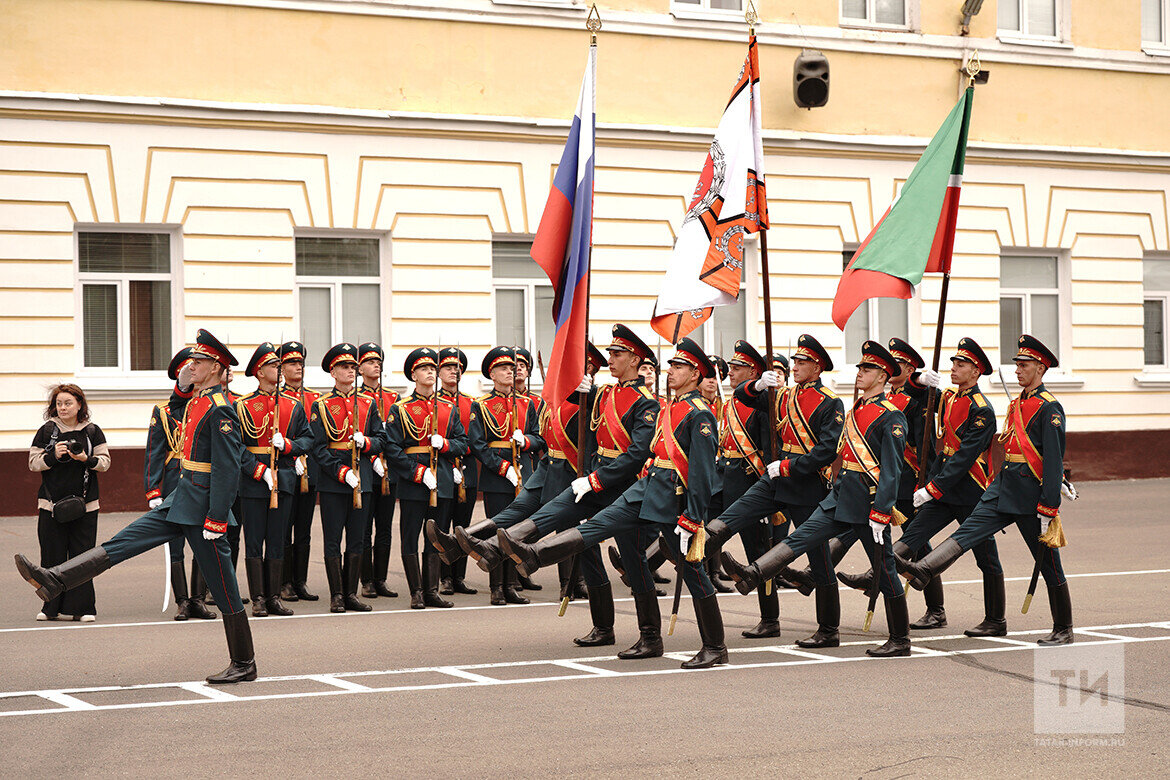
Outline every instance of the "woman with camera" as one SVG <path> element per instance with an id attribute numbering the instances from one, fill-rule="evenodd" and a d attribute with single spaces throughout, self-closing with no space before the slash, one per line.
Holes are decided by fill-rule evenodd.
<path id="1" fill-rule="evenodd" d="M 106 471 L 110 465 L 109 449 L 102 429 L 89 421 L 89 410 L 83 391 L 74 384 L 60 384 L 52 389 L 44 415 L 46 422 L 35 434 L 29 453 L 29 469 L 42 474 L 42 482 L 38 494 L 38 531 L 42 567 L 54 566 L 96 546 L 99 487 L 96 472 Z M 82 622 L 94 622 L 96 614 L 95 594 L 92 582 L 87 582 L 45 603 L 36 620 L 55 620 L 60 616 L 69 616 Z"/>

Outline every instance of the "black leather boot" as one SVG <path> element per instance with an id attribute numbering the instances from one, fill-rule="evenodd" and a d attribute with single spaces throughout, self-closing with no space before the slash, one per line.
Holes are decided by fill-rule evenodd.
<path id="1" fill-rule="evenodd" d="M 377 598 L 378 594 L 374 586 L 374 569 L 372 544 L 363 549 L 361 556 L 360 574 L 361 594 L 362 598 Z"/>
<path id="2" fill-rule="evenodd" d="M 730 593 L 733 589 L 722 582 L 718 576 L 721 567 L 717 558 L 708 558 L 705 563 L 708 570 L 708 575 L 713 587 L 717 593 Z"/>
<path id="3" fill-rule="evenodd" d="M 422 554 L 423 599 L 425 607 L 447 608 L 454 607 L 453 603 L 441 598 L 438 592 L 440 565 L 439 555 L 431 550 Z"/>
<path id="4" fill-rule="evenodd" d="M 293 586 L 297 596 L 300 600 L 311 601 L 319 600 L 319 596 L 307 590 L 307 576 L 310 553 L 310 543 L 301 543 L 296 546 L 295 574 Z"/>
<path id="5" fill-rule="evenodd" d="M 249 595 L 251 600 L 252 616 L 257 618 L 268 616 L 264 591 L 264 579 L 263 560 L 259 558 L 253 558 L 245 557 L 245 566 Z"/>
<path id="6" fill-rule="evenodd" d="M 387 583 L 389 562 L 391 555 L 391 547 L 387 545 L 375 546 L 373 553 L 374 581 L 374 588 L 378 596 L 393 598 L 398 596 L 397 592 L 389 588 Z"/>
<path id="7" fill-rule="evenodd" d="M 846 586 L 857 590 L 868 591 L 872 585 L 873 571 L 871 566 L 864 572 L 856 575 L 843 572 L 837 572 L 836 576 L 839 581 Z M 892 544 L 896 558 L 910 559 L 913 551 L 899 540 Z M 834 542 L 840 550 L 843 557 L 846 548 L 834 537 L 830 542 L 830 552 L 832 556 Z M 835 567 L 841 558 L 834 557 L 833 562 Z"/>
<path id="8" fill-rule="evenodd" d="M 959 544 L 952 538 L 948 538 L 919 561 L 909 561 L 895 552 L 895 558 L 899 571 L 910 575 L 909 582 L 915 589 L 923 590 L 932 578 L 948 568 L 964 553 Z"/>
<path id="9" fill-rule="evenodd" d="M 345 605 L 343 595 L 342 566 L 340 556 L 326 556 L 324 560 L 330 596 L 330 613 L 345 613 Z"/>
<path id="10" fill-rule="evenodd" d="M 503 560 L 498 541 L 494 536 L 488 539 L 480 539 L 471 535 L 462 528 L 455 528 L 454 535 L 461 549 L 469 556 L 483 572 L 489 573 L 500 566 Z"/>
<path id="11" fill-rule="evenodd" d="M 528 577 L 518 573 L 517 578 L 517 583 L 520 590 L 539 591 L 544 587 L 535 582 Z"/>
<path id="12" fill-rule="evenodd" d="M 573 575 L 572 571 L 574 562 L 573 559 L 566 559 L 558 562 L 557 566 L 558 570 L 559 592 L 563 596 L 567 596 L 572 602 L 573 596 L 570 580 Z"/>
<path id="13" fill-rule="evenodd" d="M 284 568 L 282 559 L 265 559 L 264 564 L 266 571 L 267 595 L 266 604 L 268 614 L 278 616 L 290 616 L 294 614 L 292 610 L 285 607 L 280 598 L 280 587 Z"/>
<path id="14" fill-rule="evenodd" d="M 223 620 L 229 653 L 230 665 L 219 673 L 206 678 L 207 683 L 216 685 L 229 684 L 247 681 L 254 681 L 257 677 L 257 669 L 254 656 L 254 649 L 246 612 L 242 610 L 233 614 L 225 614 Z"/>
<path id="15" fill-rule="evenodd" d="M 504 531 L 496 532 L 501 551 L 515 563 L 519 573 L 529 576 L 541 567 L 553 564 L 585 550 L 584 541 L 578 529 L 572 528 L 552 536 L 546 537 L 533 544 L 518 541 Z"/>
<path id="16" fill-rule="evenodd" d="M 699 653 L 681 664 L 682 669 L 702 669 L 728 663 L 728 654 L 725 642 L 724 629 L 716 595 L 692 599 L 700 633 L 703 643 Z"/>
<path id="17" fill-rule="evenodd" d="M 733 579 L 737 590 L 743 595 L 747 595 L 760 584 L 773 577 L 785 566 L 795 560 L 796 555 L 785 543 L 780 542 L 748 566 L 742 566 L 727 553 L 721 553 L 724 568 Z"/>
<path id="18" fill-rule="evenodd" d="M 884 602 L 889 636 L 888 640 L 880 647 L 867 649 L 866 654 L 872 657 L 905 657 L 910 655 L 909 620 L 905 593 L 895 598 L 885 598 Z"/>
<path id="19" fill-rule="evenodd" d="M 365 612 L 372 611 L 372 606 L 359 600 L 357 593 L 359 584 L 360 570 L 362 553 L 346 553 L 345 558 L 344 574 L 345 587 L 343 603 L 346 611 L 354 611 Z"/>
<path id="20" fill-rule="evenodd" d="M 1053 622 L 1053 629 L 1049 636 L 1038 640 L 1039 646 L 1048 646 L 1070 644 L 1074 641 L 1070 592 L 1067 582 L 1052 587 L 1046 583 Z"/>
<path id="21" fill-rule="evenodd" d="M 572 598 L 579 600 L 588 598 L 588 588 L 583 575 L 579 570 L 575 581 L 570 584 Z"/>
<path id="22" fill-rule="evenodd" d="M 730 539 L 732 535 L 727 525 L 722 521 L 715 519 L 707 523 L 706 528 L 706 532 L 707 538 L 704 550 L 705 557 L 718 559 L 722 550 L 722 546 Z"/>
<path id="23" fill-rule="evenodd" d="M 294 602 L 300 600 L 293 586 L 295 578 L 296 544 L 287 544 L 284 550 L 282 580 L 280 595 L 283 601 Z"/>
<path id="24" fill-rule="evenodd" d="M 988 636 L 1001 637 L 1007 635 L 1007 628 L 1005 615 L 1006 607 L 1006 596 L 1003 573 L 990 575 L 983 574 L 983 592 L 985 608 L 985 618 L 981 623 L 970 629 L 965 630 L 964 634 L 971 637 L 984 637 Z"/>
<path id="25" fill-rule="evenodd" d="M 177 612 L 174 619 L 178 621 L 186 621 L 190 618 L 189 605 L 189 594 L 185 568 L 183 560 L 170 562 L 171 585 L 177 608 Z"/>
<path id="26" fill-rule="evenodd" d="M 593 627 L 590 633 L 585 636 L 573 639 L 576 645 L 583 647 L 605 646 L 615 644 L 614 623 L 614 606 L 611 583 L 607 582 L 602 586 L 588 588 L 588 598 Z"/>
<path id="27" fill-rule="evenodd" d="M 620 554 L 616 547 L 610 546 L 607 549 L 607 554 L 611 565 L 617 573 L 622 584 L 627 587 L 631 587 L 629 581 L 624 569 Z"/>
<path id="28" fill-rule="evenodd" d="M 415 555 L 403 555 L 402 559 L 404 570 L 404 574 L 411 597 L 410 609 L 421 609 L 425 608 L 422 579 L 420 571 L 419 556 Z"/>
<path id="29" fill-rule="evenodd" d="M 633 595 L 637 615 L 639 631 L 639 640 L 631 647 L 618 653 L 617 658 L 625 660 L 631 660 L 660 657 L 664 654 L 664 649 L 661 633 L 661 614 L 657 596 L 652 593 L 637 593 Z"/>
<path id="30" fill-rule="evenodd" d="M 758 588 L 757 593 L 760 611 L 760 620 L 754 628 L 744 630 L 740 633 L 744 638 L 755 639 L 780 637 L 781 632 L 778 620 L 779 616 L 779 607 L 778 594 L 774 588 L 770 594 L 765 593 L 765 588 Z"/>
<path id="31" fill-rule="evenodd" d="M 490 605 L 497 606 L 505 605 L 507 602 L 504 595 L 504 570 L 502 566 L 496 566 L 488 571 L 489 578 L 490 600 Z"/>
<path id="32" fill-rule="evenodd" d="M 441 531 L 434 519 L 426 519 L 424 526 L 425 537 L 438 553 L 441 561 L 448 566 L 465 557 L 466 553 L 462 551 L 454 535 L 454 529 L 451 534 Z"/>
<path id="33" fill-rule="evenodd" d="M 943 628 L 947 626 L 947 620 L 943 602 L 943 587 L 941 578 L 935 575 L 923 590 L 926 602 L 926 611 L 922 617 L 909 626 L 918 630 Z"/>
<path id="34" fill-rule="evenodd" d="M 451 565 L 452 577 L 452 591 L 457 594 L 473 595 L 478 593 L 477 589 L 467 585 L 465 581 L 467 566 L 467 558 L 464 556 Z"/>
<path id="35" fill-rule="evenodd" d="M 518 573 L 515 564 L 510 560 L 505 560 L 500 569 L 503 573 L 504 577 L 503 584 L 503 591 L 506 604 L 518 604 L 523 605 L 531 603 L 530 599 L 520 594 L 518 590 Z"/>
<path id="36" fill-rule="evenodd" d="M 840 612 L 840 602 L 838 589 L 836 585 L 818 586 L 815 591 L 816 609 L 818 628 L 814 634 L 796 642 L 797 646 L 811 649 L 836 647 L 840 645 L 839 634 Z"/>
<path id="37" fill-rule="evenodd" d="M 193 618 L 208 620 L 218 619 L 218 613 L 208 608 L 205 603 L 205 598 L 207 594 L 207 587 L 206 582 L 202 575 L 197 561 L 193 559 L 192 564 L 190 597 L 188 607 L 189 614 Z"/>
<path id="38" fill-rule="evenodd" d="M 88 582 L 109 568 L 111 564 L 104 548 L 99 545 L 56 566 L 46 569 L 34 564 L 21 554 L 15 554 L 16 567 L 21 576 L 35 588 L 37 594 L 42 600 L 47 602 L 74 587 Z"/>

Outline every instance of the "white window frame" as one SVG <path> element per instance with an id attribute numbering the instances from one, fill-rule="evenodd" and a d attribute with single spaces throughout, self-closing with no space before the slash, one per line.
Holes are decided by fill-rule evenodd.
<path id="1" fill-rule="evenodd" d="M 75 377 L 85 380 L 87 393 L 98 399 L 113 397 L 135 398 L 142 394 L 153 396 L 170 385 L 165 370 L 130 370 L 129 365 L 129 349 L 130 329 L 128 300 L 130 281 L 166 281 L 170 283 L 171 336 L 170 353 L 176 351 L 184 334 L 182 239 L 182 225 L 151 223 L 75 223 L 73 233 L 73 270 L 76 283 L 74 290 L 75 360 Z M 169 235 L 170 273 L 116 273 L 80 271 L 80 233 L 153 233 Z M 86 367 L 84 355 L 84 329 L 83 288 L 85 284 L 111 285 L 118 288 L 118 367 Z"/>
<path id="2" fill-rule="evenodd" d="M 741 9 L 723 9 L 711 7 L 711 0 L 699 0 L 699 4 L 680 2 L 676 0 L 670 0 L 670 13 L 674 18 L 696 20 L 708 20 L 713 19 L 743 21 L 746 0 L 740 0 Z"/>
<path id="3" fill-rule="evenodd" d="M 1004 43 L 1034 46 L 1043 46 L 1063 48 L 1072 48 L 1071 39 L 1071 0 L 1052 0 L 1055 13 L 1055 35 L 1037 35 L 1027 32 L 1026 0 L 998 0 L 998 2 L 1016 2 L 1019 8 L 1021 30 L 1010 30 L 998 28 L 998 18 L 996 22 L 996 39 Z"/>
<path id="4" fill-rule="evenodd" d="M 293 302 L 294 308 L 294 334 L 289 334 L 287 340 L 299 337 L 301 321 L 300 312 L 300 292 L 301 288 L 330 289 L 331 331 L 329 341 L 333 345 L 341 342 L 343 318 L 339 304 L 341 297 L 341 286 L 347 284 L 377 284 L 379 289 L 379 311 L 381 342 L 390 360 L 388 345 L 393 343 L 389 326 L 392 321 L 391 304 L 392 300 L 390 234 L 384 231 L 363 230 L 311 229 L 297 229 L 294 233 L 294 250 L 293 254 L 294 270 Z M 378 240 L 379 275 L 375 276 L 306 276 L 295 273 L 295 241 L 303 238 L 317 238 L 340 239 L 350 238 L 373 239 Z M 329 388 L 333 386 L 333 378 L 319 366 L 322 355 L 314 355 L 312 360 L 306 362 L 303 384 L 308 387 Z"/>
<path id="5" fill-rule="evenodd" d="M 1155 41 L 1142 39 L 1141 44 L 1143 53 L 1158 56 L 1170 56 L 1170 0 L 1158 0 L 1161 7 L 1161 33 L 1160 40 Z"/>
<path id="6" fill-rule="evenodd" d="M 545 288 L 551 291 L 553 285 L 533 261 L 534 275 L 529 278 L 505 277 L 494 277 L 494 260 L 493 259 L 492 296 L 492 342 L 497 341 L 498 325 L 496 314 L 497 309 L 495 294 L 497 290 L 519 290 L 523 292 L 524 301 L 522 310 L 525 344 L 511 346 L 524 346 L 536 357 L 535 328 L 537 313 L 535 305 L 536 292 L 537 288 Z M 532 243 L 534 236 L 529 234 L 493 234 L 492 243 Z M 538 367 L 533 366 L 528 382 L 529 391 L 536 391 L 544 387 Z M 481 388 L 490 388 L 491 384 L 490 380 L 481 380 Z"/>
<path id="7" fill-rule="evenodd" d="M 1142 297 L 1144 309 L 1144 302 L 1154 300 L 1161 301 L 1163 305 L 1163 352 L 1164 362 L 1160 365 L 1155 364 L 1145 365 L 1143 352 L 1141 373 L 1134 378 L 1138 385 L 1145 387 L 1170 388 L 1170 331 L 1167 330 L 1170 325 L 1170 289 L 1145 289 L 1143 285 Z M 1170 252 L 1147 252 L 1142 261 L 1151 260 L 1170 261 Z M 1144 344 L 1144 311 L 1143 313 L 1143 348 Z"/>
<path id="8" fill-rule="evenodd" d="M 839 27 L 847 29 L 862 29 L 883 30 L 899 32 L 916 31 L 920 30 L 920 9 L 919 0 L 903 0 L 904 24 L 895 24 L 883 23 L 876 21 L 876 0 L 866 0 L 866 15 L 864 19 L 844 16 L 844 0 L 840 0 L 838 5 L 839 19 Z"/>
<path id="9" fill-rule="evenodd" d="M 1057 299 L 1059 346 L 1056 355 L 1061 365 L 1046 372 L 1045 384 L 1066 387 L 1081 387 L 1084 381 L 1074 377 L 1068 364 L 1072 354 L 1071 293 L 1071 263 L 1069 250 L 1003 246 L 1000 251 L 1000 263 L 1004 256 L 1021 257 L 1056 258 L 1057 284 L 1055 288 Z M 1023 308 L 1023 333 L 1031 333 L 1031 314 L 1030 295 L 1051 295 L 1054 288 L 1004 288 L 1001 281 L 996 301 L 997 311 L 1000 299 L 1007 297 L 1024 297 L 1027 303 Z M 1015 367 L 1012 359 L 1016 353 L 1014 349 L 1010 354 L 1000 354 L 1000 364 L 1007 376 L 1011 377 Z M 997 349 L 1001 339 L 997 332 Z"/>

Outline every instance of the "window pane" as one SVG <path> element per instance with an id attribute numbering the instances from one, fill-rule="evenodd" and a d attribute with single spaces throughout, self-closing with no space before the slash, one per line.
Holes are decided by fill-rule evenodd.
<path id="1" fill-rule="evenodd" d="M 889 24 L 902 25 L 906 23 L 905 16 L 905 0 L 876 0 L 876 22 L 884 24 Z"/>
<path id="2" fill-rule="evenodd" d="M 741 4 L 740 0 L 711 0 L 710 5 L 711 9 L 717 9 L 732 10 L 736 11 L 741 10 Z"/>
<path id="3" fill-rule="evenodd" d="M 1059 331 L 1059 297 L 1055 295 L 1032 295 L 1031 300 L 1031 334 L 1040 339 L 1055 355 L 1060 356 Z"/>
<path id="4" fill-rule="evenodd" d="M 884 344 L 895 337 L 908 341 L 908 300 L 893 298 L 878 298 L 878 332 Z"/>
<path id="5" fill-rule="evenodd" d="M 1161 300 L 1145 300 L 1144 305 L 1144 365 L 1162 365 L 1166 364 L 1165 343 L 1165 302 Z"/>
<path id="6" fill-rule="evenodd" d="M 538 350 L 545 361 L 549 360 L 555 334 L 555 328 L 552 316 L 552 309 L 554 298 L 552 287 L 548 285 L 540 285 L 535 288 L 535 321 L 534 325 L 535 339 L 535 345 L 524 345 L 532 349 L 534 361 Z M 538 377 L 539 369 L 534 366 Z"/>
<path id="7" fill-rule="evenodd" d="M 674 2 L 682 4 L 692 4 L 698 6 L 699 4 L 699 0 L 674 0 Z"/>
<path id="8" fill-rule="evenodd" d="M 371 341 L 381 344 L 379 285 L 374 284 L 342 284 L 342 340 L 358 344 Z"/>
<path id="9" fill-rule="evenodd" d="M 318 363 L 333 344 L 332 329 L 332 317 L 329 288 L 300 287 L 299 295 L 300 340 L 306 347 L 306 363 L 310 365 Z"/>
<path id="10" fill-rule="evenodd" d="M 85 272 L 138 273 L 170 273 L 169 235 L 158 233 L 122 233 L 94 232 L 78 234 L 79 254 L 79 271 Z"/>
<path id="11" fill-rule="evenodd" d="M 1056 36 L 1056 11 L 1055 6 L 1056 0 L 1027 0 L 1027 34 L 1041 36 Z"/>
<path id="12" fill-rule="evenodd" d="M 1001 259 L 1000 279 L 1002 288 L 1015 289 L 1056 289 L 1058 280 L 1057 271 L 1057 260 L 1053 257 L 1031 257 L 1005 256 Z"/>
<path id="13" fill-rule="evenodd" d="M 1000 298 L 1000 362 L 1006 365 L 1016 353 L 1016 349 L 1019 337 L 1023 332 L 1023 298 Z"/>
<path id="14" fill-rule="evenodd" d="M 531 241 L 493 241 L 492 247 L 493 263 L 493 278 L 548 279 L 541 267 L 530 257 Z"/>
<path id="15" fill-rule="evenodd" d="M 869 313 L 872 300 L 867 300 L 860 304 L 848 321 L 844 332 L 847 364 L 855 364 L 861 357 L 861 349 L 864 342 L 870 338 L 869 327 Z"/>
<path id="16" fill-rule="evenodd" d="M 380 276 L 379 240 L 362 238 L 332 238 L 300 237 L 296 240 L 296 274 L 303 276 Z"/>
<path id="17" fill-rule="evenodd" d="M 129 318 L 129 346 L 131 370 L 166 370 L 171 356 L 171 306 L 169 281 L 150 281 L 132 280 L 129 284 L 128 314 Z"/>
<path id="18" fill-rule="evenodd" d="M 1144 259 L 1143 264 L 1143 286 L 1146 291 L 1170 291 L 1170 259 Z"/>
<path id="19" fill-rule="evenodd" d="M 999 30 L 1014 31 L 1020 31 L 1020 23 L 1019 4 L 1020 0 L 998 0 L 997 7 L 997 25 Z"/>
<path id="20" fill-rule="evenodd" d="M 725 357 L 733 352 L 736 341 L 747 338 L 746 309 L 746 293 L 743 290 L 734 304 L 714 308 L 713 320 L 714 342 L 707 352 Z"/>
<path id="21" fill-rule="evenodd" d="M 118 339 L 117 286 L 111 285 L 85 284 L 83 288 L 83 344 L 84 366 L 94 368 L 116 368 L 118 364 Z"/>
<path id="22" fill-rule="evenodd" d="M 866 0 L 842 0 L 841 7 L 841 14 L 843 18 L 865 20 L 866 18 Z"/>
<path id="23" fill-rule="evenodd" d="M 1142 40 L 1150 42 L 1162 42 L 1162 4 L 1165 0 L 1142 0 L 1141 13 L 1141 22 Z"/>
<path id="24" fill-rule="evenodd" d="M 524 291 L 515 289 L 496 289 L 495 293 L 496 303 L 496 345 L 522 345 L 526 343 L 526 337 L 524 325 Z"/>

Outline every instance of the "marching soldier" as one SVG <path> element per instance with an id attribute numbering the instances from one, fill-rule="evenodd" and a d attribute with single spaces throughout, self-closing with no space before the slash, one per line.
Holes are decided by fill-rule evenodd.
<path id="1" fill-rule="evenodd" d="M 722 553 L 725 568 L 736 582 L 737 590 L 746 595 L 804 552 L 820 547 L 818 557 L 828 569 L 828 582 L 834 582 L 825 542 L 853 526 L 869 526 L 855 529 L 871 559 L 880 558 L 879 584 L 884 595 L 889 638 L 883 646 L 865 651 L 874 658 L 910 655 L 909 624 L 904 591 L 896 573 L 889 530 L 894 514 L 904 450 L 907 425 L 903 413 L 885 398 L 883 390 L 889 377 L 899 373 L 894 357 L 879 342 L 865 341 L 855 383 L 861 397 L 848 412 L 841 441 L 842 467 L 829 494 L 811 515 L 785 539 L 748 566 L 741 565 L 726 552 Z M 780 461 L 779 473 L 784 474 L 792 468 L 791 462 Z M 832 646 L 837 645 L 836 625 L 832 626 Z"/>
<path id="2" fill-rule="evenodd" d="M 173 408 L 171 403 L 160 403 L 154 407 L 148 430 L 144 461 L 144 483 L 149 510 L 157 508 L 178 486 L 183 447 L 182 410 Z M 184 538 L 180 536 L 169 543 L 171 583 L 177 609 L 175 620 L 184 621 L 192 617 L 200 619 L 215 619 L 218 615 L 206 607 L 203 601 L 208 589 L 193 557 L 189 592 L 184 567 Z M 192 348 L 184 347 L 175 354 L 168 368 L 168 377 L 173 381 L 177 381 L 180 370 L 192 360 Z"/>
<path id="3" fill-rule="evenodd" d="M 715 375 L 715 366 L 696 343 L 685 337 L 676 344 L 676 354 L 670 359 L 669 388 L 677 393 L 676 398 L 660 416 L 652 447 L 653 459 L 642 478 L 620 496 L 617 501 L 585 523 L 531 545 L 516 540 L 502 531 L 498 533 L 502 551 L 527 573 L 583 551 L 616 534 L 654 528 L 663 538 L 663 545 L 677 545 L 684 555 L 689 551 L 693 535 L 701 533 L 715 473 L 716 419 L 697 388 L 701 379 Z M 682 664 L 682 668 L 706 668 L 728 662 L 723 627 L 715 593 L 700 554 L 678 565 L 691 593 L 703 646 L 698 653 Z"/>
<path id="4" fill-rule="evenodd" d="M 229 526 L 226 534 L 231 551 L 231 556 L 233 568 L 238 570 L 238 560 L 242 525 L 239 523 Z M 240 396 L 229 388 L 234 378 L 234 372 L 229 366 L 223 375 L 222 392 L 228 403 L 234 407 Z M 241 496 L 237 493 L 232 505 L 232 516 L 239 521 L 242 516 Z M 244 598 L 245 604 L 248 598 Z"/>
<path id="5" fill-rule="evenodd" d="M 422 552 L 421 577 L 419 566 L 419 541 L 427 516 L 449 518 L 455 496 L 454 459 L 470 452 L 459 414 L 451 401 L 437 394 L 437 376 L 438 352 L 428 347 L 421 347 L 411 352 L 405 360 L 403 372 L 415 384 L 414 391 L 391 406 L 385 425 L 386 436 L 385 449 L 387 464 L 399 476 L 400 526 L 400 542 L 405 575 L 411 592 L 411 608 L 437 607 L 448 608 L 454 605 L 438 595 L 440 564 L 438 553 L 428 545 Z"/>
<path id="6" fill-rule="evenodd" d="M 276 346 L 265 341 L 257 347 L 246 368 L 245 376 L 257 378 L 258 389 L 235 403 L 245 449 L 242 455 L 240 491 L 245 543 L 245 565 L 253 617 L 293 615 L 280 601 L 285 541 L 293 491 L 296 486 L 294 460 L 312 447 L 312 435 L 303 409 L 298 402 L 279 393 L 280 361 Z"/>
<path id="7" fill-rule="evenodd" d="M 224 370 L 238 362 L 221 342 L 205 330 L 199 329 L 190 364 L 180 375 L 175 402 L 182 407 L 182 398 L 190 398 L 183 411 L 183 448 L 178 486 L 162 503 L 119 531 L 113 538 L 49 570 L 36 565 L 19 553 L 15 556 L 18 573 L 36 589 L 37 595 L 46 601 L 73 587 L 89 581 L 111 567 L 180 536 L 185 537 L 203 571 L 213 573 L 206 581 L 222 613 L 231 663 L 223 671 L 206 679 L 213 685 L 255 680 L 257 675 L 251 633 L 239 593 L 225 532 L 235 521 L 230 507 L 237 494 L 242 449 L 237 414 L 222 392 L 221 379 Z"/>
<path id="8" fill-rule="evenodd" d="M 319 596 L 308 591 L 306 583 L 310 555 L 312 522 L 317 502 L 317 467 L 310 467 L 311 452 L 295 458 L 294 465 L 297 486 L 293 492 L 286 541 L 282 595 L 283 601 L 317 601 Z M 283 394 L 298 403 L 307 417 L 322 394 L 304 387 L 305 349 L 301 342 L 291 341 L 282 344 L 280 350 L 281 370 L 284 381 Z"/>
<path id="9" fill-rule="evenodd" d="M 439 365 L 440 395 L 458 409 L 459 418 L 465 432 L 469 429 L 471 410 L 475 399 L 459 391 L 459 384 L 468 364 L 466 353 L 456 347 L 445 347 L 439 350 Z M 468 455 L 455 457 L 453 475 L 456 480 L 455 496 L 450 515 L 450 525 L 441 528 L 444 533 L 449 532 L 451 527 L 467 528 L 470 524 L 478 492 L 479 461 Z M 441 565 L 446 578 L 441 578 L 441 595 L 461 594 L 474 595 L 479 591 L 467 585 L 465 581 L 467 565 L 466 556 L 461 556 L 449 564 L 445 561 Z M 432 535 L 428 524 L 427 537 Z"/>
<path id="10" fill-rule="evenodd" d="M 1057 357 L 1038 339 L 1026 334 L 1019 338 L 1017 355 L 1013 358 L 1022 395 L 1009 403 L 1005 428 L 999 438 L 1005 449 L 1005 464 L 957 531 L 918 562 L 899 561 L 914 587 L 920 589 L 966 552 L 1015 522 L 1039 567 L 1047 586 L 1054 630 L 1037 643 L 1043 646 L 1073 643 L 1071 598 L 1057 547 L 1042 539 L 1058 516 L 1061 502 L 1066 419 L 1062 406 L 1042 383 L 1047 370 L 1058 365 Z M 925 507 L 946 497 L 946 482 L 941 485 L 932 479 L 933 490 L 926 488 L 931 498 Z M 999 626 L 989 608 L 989 619 L 974 630 L 999 631 Z M 984 569 L 985 601 L 988 593 L 988 569 Z M 1003 587 L 993 580 L 990 587 Z"/>
<path id="11" fill-rule="evenodd" d="M 312 408 L 310 424 L 314 436 L 312 464 L 318 472 L 318 486 L 324 536 L 324 561 L 331 594 L 330 612 L 370 611 L 373 607 L 358 599 L 357 594 L 363 537 L 371 494 L 375 486 L 371 457 L 381 453 L 383 446 L 383 427 L 373 398 L 356 393 L 357 351 L 351 343 L 334 345 L 323 357 L 322 368 L 331 375 L 335 383 L 333 391 L 321 397 Z M 345 563 L 343 568 L 341 543 L 343 531 L 345 538 Z"/>
<path id="12" fill-rule="evenodd" d="M 823 372 L 834 369 L 829 353 L 811 334 L 801 334 L 791 360 L 795 386 L 777 395 L 781 452 L 766 467 L 767 478 L 762 476 L 708 526 L 708 549 L 712 554 L 737 532 L 741 534 L 749 561 L 761 559 L 774 542 L 782 541 L 789 532 L 787 520 L 798 528 L 814 515 L 817 505 L 829 496 L 830 468 L 836 456 L 844 419 L 842 401 L 820 381 Z M 810 637 L 796 641 L 800 647 L 812 648 L 839 646 L 840 601 L 827 546 L 810 545 L 809 559 L 816 596 L 817 631 Z M 758 380 L 741 384 L 734 393 L 736 402 L 755 409 L 762 418 L 769 414 L 767 389 L 780 386 L 780 377 L 774 369 L 763 373 Z M 761 619 L 757 628 L 743 634 L 747 637 L 779 635 L 779 606 L 777 593 L 759 595 Z M 753 530 L 756 523 L 764 523 L 764 534 Z"/>
<path id="13" fill-rule="evenodd" d="M 545 434 L 543 423 L 545 416 L 545 404 L 541 396 L 529 392 L 529 381 L 533 366 L 533 357 L 527 348 L 516 346 L 514 350 L 516 363 L 514 374 L 515 390 L 516 396 L 524 406 L 531 405 L 535 407 L 539 433 L 542 440 Z M 522 486 L 532 477 L 547 447 L 545 443 L 524 452 L 520 455 L 520 473 Z M 543 587 L 524 575 L 518 574 L 517 581 L 521 590 L 539 591 Z M 523 418 L 525 411 L 521 410 L 517 413 Z M 540 488 L 536 492 L 541 493 Z"/>
<path id="14" fill-rule="evenodd" d="M 544 441 L 539 435 L 539 424 L 535 405 L 516 397 L 514 381 L 515 353 L 511 347 L 497 346 L 487 353 L 481 365 L 482 374 L 493 381 L 493 390 L 476 401 L 470 416 L 469 441 L 472 452 L 481 463 L 480 484 L 486 514 L 489 521 L 504 510 L 518 494 L 520 485 L 520 456 L 527 450 L 544 448 Z M 491 604 L 528 604 L 530 600 L 516 592 L 517 574 L 514 567 L 507 563 L 500 567 L 490 569 Z"/>
<path id="15" fill-rule="evenodd" d="M 362 594 L 363 598 L 397 597 L 397 593 L 388 587 L 387 579 L 392 547 L 393 518 L 398 477 L 394 470 L 388 468 L 384 454 L 374 457 L 372 463 L 378 483 L 371 492 L 371 506 L 366 524 L 361 572 Z M 382 381 L 384 351 L 377 343 L 367 342 L 358 346 L 359 370 L 362 380 L 360 392 L 375 399 L 379 419 L 385 420 L 390 407 L 399 400 L 399 393 L 384 388 Z"/>

